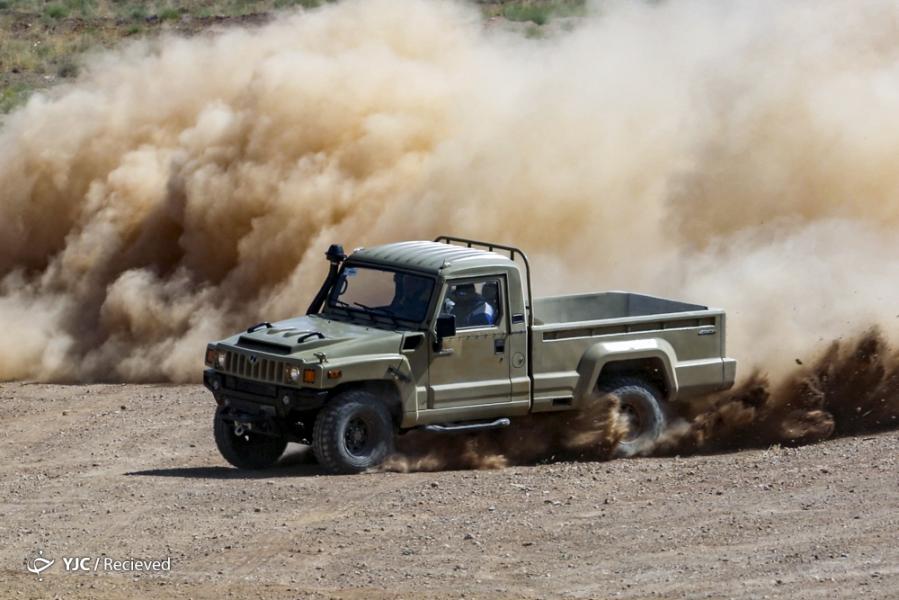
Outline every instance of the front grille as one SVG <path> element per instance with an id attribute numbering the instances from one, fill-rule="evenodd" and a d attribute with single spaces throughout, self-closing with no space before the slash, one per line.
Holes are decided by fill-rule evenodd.
<path id="1" fill-rule="evenodd" d="M 221 370 L 227 373 L 240 377 L 276 383 L 283 383 L 286 362 L 274 360 L 251 354 L 231 351 L 226 351 L 226 358 L 224 366 Z M 255 361 L 250 360 L 255 356 Z"/>

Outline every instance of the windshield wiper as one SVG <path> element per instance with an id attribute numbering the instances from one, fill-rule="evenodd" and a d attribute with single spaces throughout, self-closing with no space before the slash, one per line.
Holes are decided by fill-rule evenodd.
<path id="1" fill-rule="evenodd" d="M 344 301 L 337 299 L 332 299 L 328 302 L 330 307 L 344 310 L 346 314 L 350 319 L 354 319 L 358 315 L 360 311 L 354 309 L 351 305 Z M 366 316 L 371 316 L 366 313 Z"/>
<path id="2" fill-rule="evenodd" d="M 380 307 L 371 307 L 358 302 L 354 302 L 354 304 L 366 310 L 376 314 L 381 314 L 391 319 L 398 328 L 400 323 L 398 318 L 393 312 L 386 308 Z M 368 315 L 373 319 L 372 315 Z"/>

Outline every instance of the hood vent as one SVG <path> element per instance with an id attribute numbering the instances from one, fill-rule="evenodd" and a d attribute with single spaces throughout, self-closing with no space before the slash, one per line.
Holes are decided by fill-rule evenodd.
<path id="1" fill-rule="evenodd" d="M 245 336 L 241 336 L 237 343 L 239 347 L 258 351 L 281 355 L 285 355 L 290 354 L 293 349 L 293 345 L 285 345 L 256 339 Z M 310 340 L 322 340 L 327 337 L 319 332 L 310 332 L 300 332 L 294 345 L 302 344 Z M 295 331 L 290 334 L 291 337 L 298 333 Z M 285 337 L 289 334 L 284 334 Z"/>
<path id="2" fill-rule="evenodd" d="M 291 346 L 289 346 L 256 340 L 243 336 L 239 338 L 237 345 L 242 348 L 275 354 L 282 355 L 290 354 L 291 350 Z"/>

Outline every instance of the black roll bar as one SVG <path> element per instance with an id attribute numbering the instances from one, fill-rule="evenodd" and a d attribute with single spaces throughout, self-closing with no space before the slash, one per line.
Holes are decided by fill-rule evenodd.
<path id="1" fill-rule="evenodd" d="M 496 243 L 442 235 L 437 237 L 434 241 L 440 243 L 463 245 L 469 248 L 484 248 L 491 252 L 495 250 L 501 250 L 509 253 L 510 259 L 514 261 L 517 255 L 521 258 L 525 266 L 527 297 L 526 307 L 529 327 L 533 326 L 534 313 L 532 303 L 532 291 L 530 267 L 529 261 L 526 253 L 519 248 L 511 246 L 502 245 Z"/>

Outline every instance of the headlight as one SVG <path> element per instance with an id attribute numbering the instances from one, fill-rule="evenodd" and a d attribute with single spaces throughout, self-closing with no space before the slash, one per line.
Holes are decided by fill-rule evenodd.
<path id="1" fill-rule="evenodd" d="M 287 370 L 287 375 L 289 380 L 295 383 L 299 383 L 301 371 L 298 367 L 289 367 Z"/>
<path id="2" fill-rule="evenodd" d="M 226 351 L 221 350 L 217 352 L 216 362 L 216 366 L 219 368 L 224 369 L 226 364 L 227 355 Z"/>

